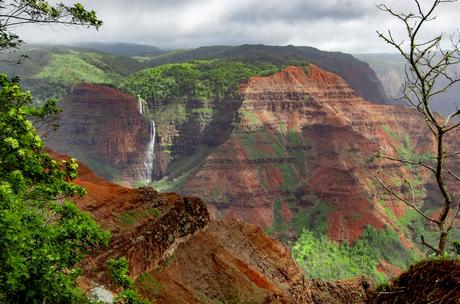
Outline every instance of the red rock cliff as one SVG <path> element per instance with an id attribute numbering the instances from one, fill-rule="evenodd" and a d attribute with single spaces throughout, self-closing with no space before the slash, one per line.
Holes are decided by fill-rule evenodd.
<path id="1" fill-rule="evenodd" d="M 156 303 L 206 303 L 221 301 L 264 303 L 365 303 L 368 282 L 360 278 L 352 280 L 329 282 L 306 280 L 301 269 L 294 261 L 289 250 L 280 243 L 266 236 L 260 228 L 234 220 L 211 222 L 204 203 L 198 198 L 182 197 L 174 193 L 158 193 L 151 188 L 129 189 L 111 183 L 95 175 L 84 165 L 80 163 L 79 176 L 76 182 L 89 190 L 87 196 L 76 201 L 80 208 L 91 213 L 103 228 L 111 231 L 111 239 L 109 248 L 96 252 L 85 260 L 82 265 L 85 270 L 85 276 L 80 283 L 88 288 L 99 286 L 114 290 L 107 271 L 107 260 L 111 257 L 126 256 L 130 264 L 130 274 L 136 281 L 135 287 L 149 300 Z M 51 151 L 55 158 L 66 158 Z"/>
<path id="2" fill-rule="evenodd" d="M 58 122 L 60 126 L 57 132 L 53 133 L 46 140 L 46 145 L 58 152 L 72 155 L 88 164 L 91 168 L 101 174 L 114 180 L 132 180 L 139 176 L 144 168 L 143 162 L 146 146 L 149 140 L 150 124 L 139 112 L 137 99 L 112 88 L 100 85 L 83 84 L 73 88 L 70 93 L 61 103 L 62 111 Z"/>
<path id="3" fill-rule="evenodd" d="M 378 195 L 375 178 L 378 168 L 372 160 L 380 150 L 391 156 L 397 156 L 404 135 L 409 135 L 411 147 L 414 153 L 431 144 L 422 120 L 412 110 L 399 106 L 372 104 L 357 96 L 342 78 L 311 65 L 308 72 L 295 66 L 269 77 L 254 77 L 241 87 L 241 93 L 244 97 L 233 132 L 229 139 L 207 158 L 204 163 L 182 186 L 184 193 L 203 196 L 216 216 L 235 217 L 268 229 L 280 221 L 293 223 L 300 213 L 323 204 L 327 210 L 327 233 L 332 240 L 356 240 L 367 224 L 382 229 L 386 224 L 400 230 L 384 209 L 389 208 L 398 216 L 402 216 L 407 208 L 391 197 L 386 197 L 384 205 L 379 203 L 382 196 Z M 384 162 L 382 167 L 389 172 L 409 173 L 403 164 Z M 295 233 L 291 227 L 286 233 Z"/>

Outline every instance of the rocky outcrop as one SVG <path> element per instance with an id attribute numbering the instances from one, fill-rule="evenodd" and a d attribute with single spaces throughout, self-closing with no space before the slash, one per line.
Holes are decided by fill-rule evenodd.
<path id="1" fill-rule="evenodd" d="M 88 190 L 84 197 L 74 198 L 79 208 L 90 213 L 103 228 L 110 231 L 111 237 L 109 247 L 94 253 L 83 263 L 88 278 L 94 281 L 105 284 L 111 281 L 107 273 L 107 262 L 110 257 L 116 258 L 120 256 L 126 257 L 130 262 L 130 275 L 135 278 L 147 271 L 154 270 L 172 255 L 179 244 L 183 243 L 195 234 L 207 227 L 210 219 L 205 203 L 201 199 L 192 197 L 183 197 L 175 193 L 159 193 L 152 188 L 131 189 L 112 183 L 96 175 L 86 166 L 80 162 L 78 170 L 78 177 L 74 182 Z M 48 151 L 55 159 L 62 159 L 69 158 L 53 151 Z"/>
<path id="2" fill-rule="evenodd" d="M 128 259 L 130 267 L 130 275 L 135 281 L 135 287 L 147 300 L 157 303 L 210 303 L 219 301 L 226 303 L 364 303 L 371 286 L 365 278 L 331 282 L 306 279 L 302 271 L 293 259 L 290 251 L 279 242 L 268 237 L 259 227 L 234 220 L 210 221 L 205 204 L 198 198 L 182 197 L 174 193 L 159 193 L 151 188 L 129 189 L 111 183 L 95 175 L 84 165 L 80 163 L 79 176 L 76 183 L 87 188 L 88 192 L 84 198 L 77 199 L 77 203 L 80 208 L 89 212 L 103 228 L 111 231 L 111 240 L 108 248 L 93 252 L 81 265 L 86 276 L 80 280 L 80 284 L 87 289 L 89 293 L 100 298 L 111 297 L 118 290 L 113 286 L 107 270 L 107 258 L 124 256 Z M 66 157 L 50 151 L 55 158 L 61 159 Z"/>
<path id="3" fill-rule="evenodd" d="M 280 243 L 268 237 L 261 229 L 254 225 L 249 225 L 236 220 L 223 220 L 216 222 L 211 222 L 207 230 L 201 232 L 187 242 L 179 246 L 173 258 L 159 271 L 150 273 L 151 278 L 155 279 L 157 289 L 149 288 L 147 280 L 137 282 L 146 295 L 156 299 L 157 303 L 204 303 L 215 301 L 226 303 L 362 303 L 366 298 L 366 290 L 370 287 L 369 282 L 361 278 L 351 280 L 331 282 L 306 280 L 302 271 L 292 258 L 290 251 Z"/>
<path id="4" fill-rule="evenodd" d="M 62 109 L 58 122 L 60 128 L 45 139 L 47 146 L 58 152 L 71 155 L 87 163 L 89 167 L 104 176 L 113 180 L 135 180 L 138 176 L 142 176 L 145 148 L 149 142 L 150 124 L 139 112 L 139 105 L 137 99 L 110 87 L 99 85 L 83 84 L 73 88 L 68 96 L 64 98 L 60 105 Z"/>

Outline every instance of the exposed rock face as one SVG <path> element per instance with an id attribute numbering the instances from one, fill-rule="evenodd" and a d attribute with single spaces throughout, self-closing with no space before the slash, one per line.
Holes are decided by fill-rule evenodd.
<path id="1" fill-rule="evenodd" d="M 60 127 L 57 132 L 52 133 L 46 140 L 46 145 L 58 152 L 71 155 L 83 161 L 99 173 L 114 180 L 132 180 L 139 176 L 144 168 L 143 163 L 145 148 L 149 140 L 150 124 L 139 112 L 138 102 L 135 98 L 110 87 L 98 85 L 83 84 L 73 88 L 70 93 L 61 103 L 62 112 L 58 122 Z"/>
<path id="2" fill-rule="evenodd" d="M 199 198 L 182 197 L 174 193 L 167 193 L 159 194 L 151 188 L 143 188 L 136 190 L 113 186 L 104 196 L 99 190 L 99 185 L 88 187 L 88 181 L 79 180 L 80 184 L 89 188 L 89 195 L 78 202 L 79 207 L 92 213 L 103 228 L 111 230 L 111 241 L 108 249 L 101 252 L 87 260 L 85 268 L 89 273 L 89 278 L 95 281 L 106 283 L 111 282 L 106 272 L 108 258 L 113 257 L 125 256 L 130 262 L 130 275 L 135 278 L 146 272 L 154 270 L 174 253 L 178 245 L 186 241 L 196 233 L 206 227 L 209 221 L 209 215 L 205 204 Z"/>
<path id="3" fill-rule="evenodd" d="M 84 164 L 79 165 L 79 178 L 75 181 L 88 189 L 88 196 L 77 201 L 80 208 L 90 212 L 103 228 L 110 230 L 112 235 L 110 244 L 108 249 L 95 252 L 82 263 L 85 273 L 84 281 L 89 282 L 88 292 L 100 298 L 111 297 L 111 291 L 117 289 L 111 283 L 107 270 L 107 261 L 109 257 L 126 256 L 130 264 L 130 274 L 136 281 L 135 287 L 148 299 L 157 303 L 211 303 L 216 301 L 238 303 L 364 303 L 369 287 L 369 282 L 362 278 L 332 282 L 306 280 L 301 269 L 294 261 L 289 250 L 280 243 L 266 236 L 260 228 L 235 220 L 227 220 L 210 222 L 205 204 L 198 198 L 182 197 L 174 193 L 158 193 L 149 187 L 136 190 L 121 187 L 96 176 Z M 52 153 L 57 159 L 65 156 Z"/>
<path id="4" fill-rule="evenodd" d="M 340 77 L 311 65 L 308 71 L 298 67 L 290 67 L 272 76 L 252 78 L 242 86 L 238 95 L 223 101 L 175 100 L 153 103 L 150 110 L 157 126 L 157 138 L 154 173 L 157 178 L 167 175 L 174 184 L 172 189 L 184 195 L 202 197 L 206 202 L 213 217 L 237 218 L 271 231 L 279 239 L 295 241 L 302 229 L 320 227 L 333 241 L 356 240 L 368 224 L 377 228 L 390 227 L 400 233 L 401 239 L 408 247 L 410 243 L 395 220 L 407 214 L 407 207 L 392 197 L 381 194 L 375 178 L 380 166 L 374 161 L 378 152 L 397 158 L 402 153 L 413 155 L 433 146 L 424 123 L 414 111 L 403 107 L 370 103 L 355 94 L 354 90 Z M 99 173 L 104 172 L 97 163 L 119 168 L 123 177 L 131 181 L 143 165 L 144 148 L 148 140 L 149 124 L 138 112 L 136 100 L 111 88 L 84 85 L 75 89 L 65 102 L 61 130 L 49 143 L 60 151 L 68 152 L 83 160 L 90 160 Z M 395 185 L 395 180 L 401 175 L 412 179 L 411 169 L 399 163 L 384 161 L 380 164 L 387 174 L 383 179 L 388 184 L 408 191 L 407 187 Z M 425 194 L 423 188 L 427 175 L 419 171 L 415 181 L 422 200 Z M 118 113 L 116 117 L 107 118 L 105 113 Z M 86 111 L 95 99 L 94 111 Z M 116 100 L 110 103 L 110 95 Z"/>
<path id="5" fill-rule="evenodd" d="M 156 123 L 158 134 L 158 141 L 155 158 L 154 175 L 157 180 L 166 175 L 172 178 L 177 178 L 186 173 L 198 165 L 217 147 L 226 141 L 232 130 L 232 125 L 235 114 L 241 105 L 242 101 L 241 96 L 238 96 L 224 101 L 208 100 L 204 101 L 191 99 L 179 99 L 158 101 L 150 103 L 150 110 Z"/>
<path id="6" fill-rule="evenodd" d="M 330 282 L 306 280 L 300 268 L 293 260 L 290 252 L 280 243 L 266 236 L 262 230 L 254 225 L 249 225 L 236 220 L 223 220 L 216 222 L 211 222 L 207 230 L 199 233 L 187 242 L 179 246 L 173 259 L 159 272 L 151 273 L 156 279 L 161 287 L 149 294 L 155 297 L 158 303 L 203 303 L 209 301 L 220 301 L 224 303 L 361 303 L 366 299 L 366 288 L 368 281 L 358 278 L 353 280 Z M 139 282 L 146 292 L 146 286 Z"/>
<path id="7" fill-rule="evenodd" d="M 354 240 L 360 236 L 366 224 L 381 228 L 387 225 L 399 229 L 384 210 L 390 207 L 399 217 L 405 213 L 405 207 L 388 196 L 388 206 L 376 203 L 382 198 L 376 195 L 376 182 L 374 178 L 378 168 L 372 159 L 380 150 L 391 156 L 397 156 L 401 142 L 398 134 L 409 134 L 415 152 L 432 144 L 424 129 L 424 123 L 412 110 L 397 106 L 371 104 L 357 96 L 342 78 L 311 65 L 309 73 L 298 67 L 290 67 L 270 77 L 254 77 L 240 89 L 243 100 L 230 138 L 207 157 L 202 166 L 191 175 L 182 186 L 183 192 L 189 195 L 199 195 L 209 202 L 210 208 L 216 216 L 236 217 L 264 228 L 273 227 L 280 218 L 295 225 L 296 221 L 302 221 L 299 217 L 292 219 L 292 214 L 299 215 L 318 205 L 324 205 L 327 210 L 327 233 L 332 240 Z M 404 174 L 408 171 L 399 163 L 383 162 L 383 168 Z M 292 226 L 284 232 L 294 237 L 297 232 Z"/>

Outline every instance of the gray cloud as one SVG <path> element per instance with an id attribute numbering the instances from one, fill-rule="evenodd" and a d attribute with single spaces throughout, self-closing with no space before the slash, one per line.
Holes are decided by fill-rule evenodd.
<path id="1" fill-rule="evenodd" d="M 69 27 L 57 26 L 46 27 L 28 26 L 18 29 L 18 33 L 28 42 L 38 43 L 42 42 L 67 43 L 86 41 L 119 42 L 119 41 L 145 43 L 164 48 L 184 48 L 218 44 L 234 45 L 245 43 L 260 43 L 280 45 L 308 45 L 327 50 L 337 50 L 349 52 L 374 52 L 391 50 L 377 37 L 376 30 L 394 29 L 396 37 L 401 33 L 401 26 L 395 23 L 395 19 L 379 11 L 375 6 L 374 0 L 251 0 L 108 0 L 81 0 L 84 5 L 97 11 L 104 24 L 100 31 Z M 457 20 L 460 7 L 459 2 L 444 6 L 439 13 L 443 17 L 426 29 L 427 34 L 452 31 L 452 24 L 458 24 Z M 381 0 L 398 9 L 408 9 L 411 1 L 389 0 Z"/>
<path id="2" fill-rule="evenodd" d="M 326 0 L 319 3 L 310 1 L 295 0 L 279 5 L 280 2 L 268 1 L 256 1 L 248 2 L 244 10 L 234 11 L 228 20 L 232 21 L 248 23 L 270 21 L 279 21 L 288 23 L 292 23 L 302 21 L 306 21 L 313 22 L 324 19 L 343 20 L 354 20 L 364 17 L 369 11 L 369 2 L 363 2 L 347 0 L 346 1 L 334 0 Z"/>

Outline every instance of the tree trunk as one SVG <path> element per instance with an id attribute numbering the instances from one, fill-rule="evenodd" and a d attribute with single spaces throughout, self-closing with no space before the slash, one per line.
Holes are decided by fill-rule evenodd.
<path id="1" fill-rule="evenodd" d="M 439 240 L 438 251 L 438 256 L 443 256 L 446 250 L 446 246 L 448 233 L 447 230 L 446 231 L 444 227 L 441 231 Z"/>

